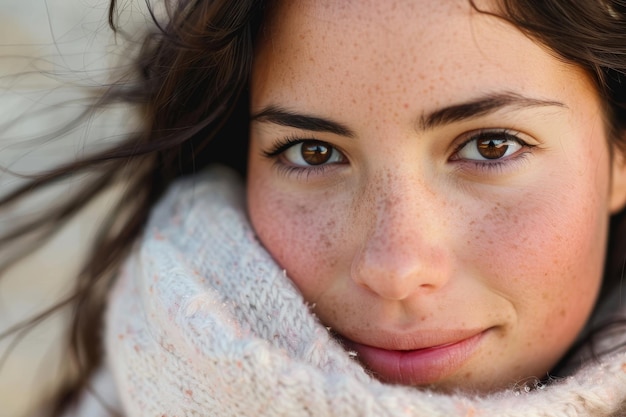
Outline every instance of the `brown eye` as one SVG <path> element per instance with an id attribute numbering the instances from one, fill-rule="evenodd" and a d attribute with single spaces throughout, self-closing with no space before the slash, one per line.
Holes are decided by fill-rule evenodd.
<path id="1" fill-rule="evenodd" d="M 509 145 L 507 139 L 487 139 L 485 140 L 478 140 L 477 145 L 478 151 L 480 155 L 487 159 L 497 159 L 501 158 L 506 155 Z"/>
<path id="2" fill-rule="evenodd" d="M 325 142 L 316 140 L 304 140 L 295 143 L 282 152 L 282 156 L 283 160 L 291 165 L 302 167 L 321 166 L 335 164 L 341 164 L 346 162 L 344 155 L 333 146 Z"/>
<path id="3" fill-rule="evenodd" d="M 301 144 L 301 154 L 302 158 L 307 164 L 312 165 L 319 165 L 327 162 L 330 160 L 332 153 L 332 149 L 328 145 L 323 142 L 315 141 L 308 141 Z"/>
<path id="4" fill-rule="evenodd" d="M 527 144 L 516 137 L 516 136 L 505 131 L 500 132 L 497 131 L 493 132 L 482 132 L 476 135 L 469 140 L 457 151 L 456 158 L 458 159 L 474 161 L 497 160 L 505 158 L 514 155 L 523 148 L 528 146 Z"/>

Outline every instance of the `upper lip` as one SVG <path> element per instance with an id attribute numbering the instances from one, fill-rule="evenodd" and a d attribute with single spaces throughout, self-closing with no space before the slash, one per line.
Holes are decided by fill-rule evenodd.
<path id="1" fill-rule="evenodd" d="M 488 330 L 483 328 L 476 329 L 445 329 L 421 330 L 409 333 L 401 333 L 378 332 L 370 330 L 361 337 L 338 334 L 339 338 L 349 345 L 355 343 L 370 346 L 380 349 L 398 351 L 407 351 L 440 347 L 460 342 Z"/>

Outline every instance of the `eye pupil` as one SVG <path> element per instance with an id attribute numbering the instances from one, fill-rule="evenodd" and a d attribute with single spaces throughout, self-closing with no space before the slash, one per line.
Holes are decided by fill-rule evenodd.
<path id="1" fill-rule="evenodd" d="M 314 141 L 309 141 L 301 144 L 301 156 L 305 162 L 311 165 L 319 165 L 324 163 L 328 161 L 331 157 L 332 153 L 332 149 L 327 145 L 322 142 Z"/>
<path id="2" fill-rule="evenodd" d="M 487 139 L 478 141 L 477 145 L 478 147 L 478 151 L 483 158 L 490 159 L 496 159 L 501 158 L 505 155 L 507 151 L 509 146 L 506 139 Z"/>

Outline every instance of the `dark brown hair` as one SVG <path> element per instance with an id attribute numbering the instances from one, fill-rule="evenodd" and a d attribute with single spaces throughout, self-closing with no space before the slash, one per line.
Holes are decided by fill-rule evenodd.
<path id="1" fill-rule="evenodd" d="M 109 149 L 67 164 L 35 177 L 26 184 L 0 199 L 0 211 L 68 177 L 87 172 L 91 173 L 78 193 L 70 196 L 39 218 L 17 226 L 0 237 L 0 246 L 4 250 L 9 246 L 18 248 L 0 267 L 0 273 L 54 233 L 96 196 L 115 183 L 127 183 L 125 194 L 100 228 L 90 255 L 77 278 L 74 292 L 51 309 L 10 330 L 6 334 L 27 330 L 49 316 L 51 311 L 68 306 L 74 310 L 68 341 L 73 363 L 80 370 L 60 387 L 52 402 L 51 415 L 59 415 L 75 401 L 102 359 L 100 335 L 106 293 L 115 277 L 116 270 L 140 233 L 155 202 L 174 179 L 195 173 L 212 162 L 226 163 L 244 174 L 246 164 L 248 117 L 248 97 L 247 84 L 251 69 L 254 46 L 267 6 L 260 0 L 165 0 L 167 15 L 162 19 L 153 14 L 154 30 L 146 35 L 143 45 L 136 57 L 133 75 L 113 83 L 76 123 L 87 119 L 91 113 L 111 104 L 125 102 L 137 106 L 144 122 L 141 131 Z M 588 72 L 604 102 L 608 137 L 616 149 L 626 150 L 626 2 L 622 0 L 502 0 L 496 16 L 509 22 L 554 53 L 558 58 L 573 63 Z M 600 299 L 602 300 L 618 288 L 626 249 L 626 224 L 623 211 L 612 218 L 604 281 Z M 109 25 L 116 31 L 116 0 L 110 0 Z M 470 0 L 475 9 L 484 12 Z"/>
<path id="2" fill-rule="evenodd" d="M 4 272 L 15 262 L 42 243 L 105 189 L 119 182 L 125 183 L 125 192 L 99 229 L 89 256 L 78 276 L 73 293 L 50 309 L 7 331 L 4 335 L 26 331 L 46 318 L 54 311 L 69 306 L 73 311 L 68 344 L 72 365 L 79 370 L 60 387 L 50 408 L 50 415 L 59 415 L 76 401 L 79 393 L 102 360 L 101 333 L 105 298 L 117 268 L 143 227 L 153 204 L 175 178 L 194 173 L 214 161 L 228 164 L 243 172 L 246 164 L 248 112 L 246 86 L 252 62 L 254 36 L 262 18 L 262 4 L 257 0 L 233 1 L 182 0 L 166 3 L 167 15 L 162 23 L 150 7 L 155 29 L 148 33 L 135 61 L 134 74 L 115 83 L 72 124 L 78 124 L 107 105 L 124 102 L 137 106 L 143 121 L 142 130 L 109 149 L 59 167 L 35 177 L 26 184 L 0 199 L 1 210 L 67 178 L 86 172 L 90 174 L 78 192 L 59 202 L 39 218 L 19 225 L 0 236 L 0 245 L 6 254 L 0 272 Z M 116 0 L 111 0 L 108 24 L 116 31 Z"/>

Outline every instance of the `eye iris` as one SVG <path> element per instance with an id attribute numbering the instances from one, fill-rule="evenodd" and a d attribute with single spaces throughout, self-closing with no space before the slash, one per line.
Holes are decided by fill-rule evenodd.
<path id="1" fill-rule="evenodd" d="M 483 158 L 490 159 L 496 159 L 501 158 L 505 155 L 507 151 L 509 146 L 506 139 L 487 139 L 478 141 L 477 145 L 478 147 L 478 151 Z"/>
<path id="2" fill-rule="evenodd" d="M 318 165 L 322 164 L 326 162 L 330 159 L 332 152 L 331 148 L 327 145 L 322 142 L 311 141 L 301 144 L 301 156 L 305 162 L 311 165 Z"/>

